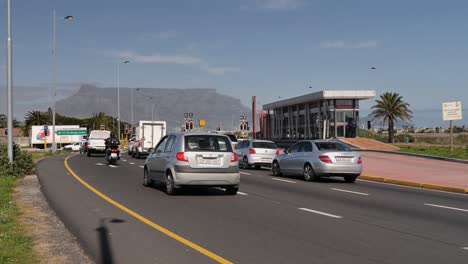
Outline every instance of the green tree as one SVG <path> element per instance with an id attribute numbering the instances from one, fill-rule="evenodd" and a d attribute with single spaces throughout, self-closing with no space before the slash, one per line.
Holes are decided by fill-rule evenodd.
<path id="1" fill-rule="evenodd" d="M 393 143 L 394 135 L 394 125 L 397 120 L 405 120 L 410 121 L 412 117 L 412 112 L 409 108 L 410 105 L 402 100 L 402 96 L 397 93 L 387 92 L 380 96 L 380 99 L 376 100 L 376 105 L 372 106 L 373 111 L 371 113 L 372 116 L 377 119 L 383 119 L 384 123 L 388 123 L 388 131 L 389 135 L 388 140 L 389 143 Z"/>
<path id="2" fill-rule="evenodd" d="M 51 117 L 49 116 L 47 112 L 35 111 L 30 111 L 26 114 L 25 119 L 25 124 L 23 130 L 23 131 L 25 135 L 29 135 L 29 131 L 32 125 L 51 125 L 52 123 Z"/>
<path id="3" fill-rule="evenodd" d="M 0 127 L 2 128 L 6 128 L 7 126 L 7 116 L 4 114 L 0 114 Z M 20 123 L 17 119 L 13 119 L 13 127 L 15 128 L 20 127 Z"/>

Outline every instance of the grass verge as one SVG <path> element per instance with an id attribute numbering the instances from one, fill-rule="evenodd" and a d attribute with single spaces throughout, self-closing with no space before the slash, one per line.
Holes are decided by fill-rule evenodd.
<path id="1" fill-rule="evenodd" d="M 455 148 L 453 152 L 450 151 L 450 148 L 446 147 L 434 146 L 420 146 L 402 145 L 398 145 L 400 148 L 400 152 L 419 154 L 435 156 L 442 157 L 459 159 L 464 160 L 468 160 L 468 149 L 467 147 L 463 148 Z"/>
<path id="2" fill-rule="evenodd" d="M 43 151 L 33 152 L 29 153 L 31 154 L 33 160 L 36 161 L 42 158 L 48 157 L 56 155 L 65 154 L 69 154 L 72 152 L 68 151 L 62 150 L 57 150 L 56 154 L 51 151 Z"/>
<path id="3" fill-rule="evenodd" d="M 24 235 L 24 233 L 18 222 L 19 212 L 13 200 L 13 195 L 16 184 L 16 177 L 0 176 L 0 263 L 4 264 L 15 263 L 39 263 L 37 258 L 33 252 L 33 242 L 31 238 Z"/>

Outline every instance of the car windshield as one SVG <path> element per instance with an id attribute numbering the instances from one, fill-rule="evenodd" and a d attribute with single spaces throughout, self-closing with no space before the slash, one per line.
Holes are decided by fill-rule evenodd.
<path id="1" fill-rule="evenodd" d="M 350 148 L 343 144 L 338 142 L 315 142 L 315 144 L 320 151 L 352 151 Z"/>
<path id="2" fill-rule="evenodd" d="M 238 142 L 238 141 L 235 135 L 231 134 L 226 134 L 226 136 L 228 136 L 231 141 L 234 142 Z"/>
<path id="3" fill-rule="evenodd" d="M 232 152 L 232 148 L 230 142 L 226 136 L 209 135 L 189 135 L 185 137 L 185 151 L 188 152 Z"/>
<path id="4" fill-rule="evenodd" d="M 271 142 L 253 142 L 253 148 L 257 148 L 270 149 L 276 149 L 277 147 L 275 143 Z"/>

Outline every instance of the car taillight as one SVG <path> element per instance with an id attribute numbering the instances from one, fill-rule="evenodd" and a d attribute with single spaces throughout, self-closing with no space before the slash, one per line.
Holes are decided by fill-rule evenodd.
<path id="1" fill-rule="evenodd" d="M 256 153 L 255 149 L 251 148 L 249 150 L 249 154 L 256 154 Z"/>
<path id="2" fill-rule="evenodd" d="M 320 155 L 319 158 L 322 162 L 327 163 L 332 163 L 332 161 L 329 156 L 325 155 Z"/>
<path id="3" fill-rule="evenodd" d="M 280 150 L 276 150 L 276 154 L 277 156 L 280 155 Z"/>
<path id="4" fill-rule="evenodd" d="M 362 164 L 362 157 L 359 157 L 358 162 L 357 160 L 357 164 Z"/>
<path id="5" fill-rule="evenodd" d="M 234 151 L 232 154 L 231 162 L 237 162 L 238 160 L 238 156 Z"/>
<path id="6" fill-rule="evenodd" d="M 112 154 L 113 153 L 117 153 L 119 151 L 116 149 L 111 149 Z"/>
<path id="7" fill-rule="evenodd" d="M 186 156 L 185 158 L 185 153 L 183 152 L 178 152 L 176 155 L 176 159 L 179 161 L 188 162 L 188 158 Z"/>

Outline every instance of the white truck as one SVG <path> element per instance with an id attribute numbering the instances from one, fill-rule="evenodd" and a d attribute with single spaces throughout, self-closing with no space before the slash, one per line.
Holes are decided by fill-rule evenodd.
<path id="1" fill-rule="evenodd" d="M 158 143 L 160 139 L 166 135 L 166 121 L 139 121 L 139 124 L 135 131 L 135 137 L 136 143 L 131 145 L 133 149 L 129 150 L 133 157 L 140 158 L 149 154 L 149 149 L 154 147 Z"/>
<path id="2" fill-rule="evenodd" d="M 106 130 L 92 130 L 89 135 L 87 143 L 86 152 L 88 157 L 91 157 L 92 154 L 97 153 L 105 153 L 105 140 L 110 137 L 110 131 Z"/>
<path id="3" fill-rule="evenodd" d="M 39 126 L 32 126 L 30 132 L 31 142 L 31 146 L 34 147 L 43 148 L 45 142 L 49 148 L 52 144 L 52 134 L 54 133 L 52 125 L 48 125 L 49 135 L 45 137 L 44 128 L 44 124 Z M 56 143 L 59 148 L 62 146 L 72 144 L 80 141 L 81 137 L 80 135 L 57 135 L 56 133 L 55 138 Z M 84 128 L 80 128 L 79 125 L 56 125 L 55 128 L 57 131 L 62 130 L 73 130 L 77 129 L 82 130 L 82 129 L 87 130 Z"/>

